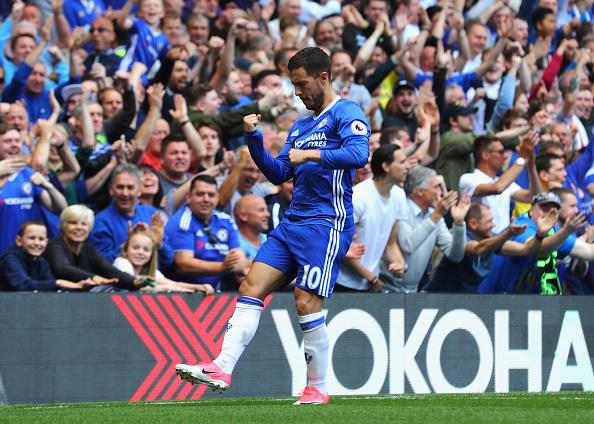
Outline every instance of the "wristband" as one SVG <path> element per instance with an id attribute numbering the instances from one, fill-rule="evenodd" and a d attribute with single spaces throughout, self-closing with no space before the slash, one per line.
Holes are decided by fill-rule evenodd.
<path id="1" fill-rule="evenodd" d="M 545 239 L 543 238 L 546 238 L 546 235 L 542 236 L 537 233 L 536 232 L 535 237 L 536 239 L 541 241 Z"/>
<path id="2" fill-rule="evenodd" d="M 186 120 L 180 123 L 180 127 L 182 127 L 191 122 L 189 121 L 191 120 Z"/>
<path id="3" fill-rule="evenodd" d="M 379 280 L 379 279 L 376 275 L 372 280 L 368 280 L 368 283 L 371 285 L 376 285 Z"/>

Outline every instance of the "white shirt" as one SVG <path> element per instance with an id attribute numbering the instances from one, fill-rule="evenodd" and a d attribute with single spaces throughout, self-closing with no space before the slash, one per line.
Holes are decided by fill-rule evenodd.
<path id="1" fill-rule="evenodd" d="M 139 275 L 135 275 L 134 268 L 131 262 L 126 258 L 121 257 L 117 257 L 114 261 L 113 265 L 119 270 L 127 273 L 136 277 L 139 277 Z M 160 279 L 164 277 L 162 273 L 158 270 L 156 270 L 155 277 L 156 279 Z"/>
<path id="2" fill-rule="evenodd" d="M 494 233 L 498 233 L 510 225 L 510 207 L 512 195 L 521 188 L 517 183 L 513 182 L 500 194 L 496 195 L 480 196 L 474 196 L 474 192 L 477 186 L 481 184 L 491 184 L 497 181 L 500 177 L 490 177 L 479 169 L 475 169 L 473 173 L 468 173 L 461 176 L 459 186 L 459 192 L 467 191 L 471 195 L 474 202 L 482 203 L 490 208 L 494 220 L 495 226 Z"/>
<path id="3" fill-rule="evenodd" d="M 365 244 L 365 252 L 360 260 L 363 265 L 377 276 L 379 272 L 379 265 L 390 236 L 393 226 L 397 220 L 405 219 L 407 214 L 407 206 L 405 192 L 399 187 L 393 185 L 388 197 L 381 196 L 374 184 L 373 179 L 368 179 L 354 186 L 352 200 L 353 202 L 356 242 Z M 368 281 L 362 277 L 348 266 L 343 264 L 340 269 L 337 281 L 340 285 L 358 290 L 368 290 Z"/>

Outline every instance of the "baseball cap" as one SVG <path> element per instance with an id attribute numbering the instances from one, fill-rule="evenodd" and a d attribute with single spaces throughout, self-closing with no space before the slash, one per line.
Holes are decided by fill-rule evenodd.
<path id="1" fill-rule="evenodd" d="M 473 114 L 478 111 L 478 107 L 471 107 L 456 103 L 450 103 L 446 105 L 443 114 L 444 122 L 449 123 L 449 119 L 460 116 L 468 116 Z"/>
<path id="2" fill-rule="evenodd" d="M 71 84 L 63 87 L 61 91 L 61 95 L 64 101 L 66 101 L 73 95 L 79 94 L 83 94 L 83 92 L 81 84 Z"/>
<path id="3" fill-rule="evenodd" d="M 402 79 L 395 85 L 393 91 L 393 95 L 396 96 L 400 90 L 405 89 L 407 89 L 417 93 L 417 91 L 414 85 L 410 82 L 408 80 Z"/>
<path id="4" fill-rule="evenodd" d="M 539 193 L 533 197 L 532 201 L 532 205 L 539 204 L 539 205 L 546 204 L 553 204 L 557 205 L 557 207 L 561 208 L 561 201 L 559 197 L 555 194 L 551 192 L 541 192 Z"/>

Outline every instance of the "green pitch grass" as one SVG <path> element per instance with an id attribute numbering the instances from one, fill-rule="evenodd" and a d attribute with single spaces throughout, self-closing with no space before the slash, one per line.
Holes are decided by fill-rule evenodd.
<path id="1" fill-rule="evenodd" d="M 275 398 L 208 400 L 189 402 L 102 403 L 61 404 L 57 405 L 25 405 L 0 407 L 0 423 L 88 423 L 103 422 L 126 423 L 272 423 L 276 424 L 293 423 L 307 424 L 314 423 L 366 423 L 457 423 L 560 423 L 564 424 L 594 423 L 594 393 L 589 392 L 531 393 L 450 395 L 402 395 L 355 397 L 333 396 L 330 405 L 302 406 L 292 406 L 293 399 L 281 399 Z"/>

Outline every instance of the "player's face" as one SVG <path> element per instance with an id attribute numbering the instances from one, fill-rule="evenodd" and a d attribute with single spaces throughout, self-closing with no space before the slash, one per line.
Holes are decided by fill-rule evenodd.
<path id="1" fill-rule="evenodd" d="M 16 241 L 17 246 L 21 247 L 25 252 L 31 256 L 37 257 L 42 255 L 48 243 L 46 227 L 41 225 L 28 225 L 24 232 L 23 236 L 17 236 Z"/>
<path id="2" fill-rule="evenodd" d="M 135 234 L 129 242 L 128 247 L 126 251 L 126 255 L 128 259 L 134 267 L 141 267 L 145 265 L 150 261 L 152 253 L 153 247 L 153 242 L 151 238 L 144 234 Z"/>
<path id="3" fill-rule="evenodd" d="M 219 198 L 217 188 L 216 186 L 202 181 L 197 181 L 194 187 L 186 196 L 187 201 L 192 213 L 196 215 L 199 219 L 208 220 L 212 214 L 218 202 Z"/>
<path id="4" fill-rule="evenodd" d="M 140 195 L 140 184 L 134 175 L 125 172 L 117 175 L 112 183 L 110 190 L 110 195 L 114 200 L 115 205 L 119 212 L 126 215 L 133 215 L 136 204 Z"/>
<path id="5" fill-rule="evenodd" d="M 304 68 L 298 68 L 290 72 L 290 79 L 295 88 L 295 95 L 300 98 L 308 110 L 319 111 L 323 103 L 324 98 L 323 87 L 320 79 L 328 80 L 328 75 L 325 71 L 318 77 L 313 77 L 308 75 Z"/>

